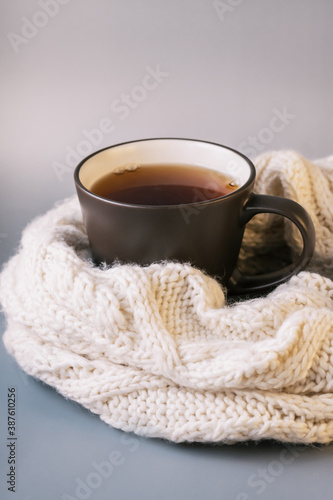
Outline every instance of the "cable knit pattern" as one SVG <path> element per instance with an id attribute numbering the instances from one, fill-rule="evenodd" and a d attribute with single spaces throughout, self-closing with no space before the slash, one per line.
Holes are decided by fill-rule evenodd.
<path id="1" fill-rule="evenodd" d="M 0 298 L 8 322 L 3 343 L 26 372 L 54 387 L 63 395 L 80 403 L 112 426 L 142 435 L 165 438 L 174 441 L 224 442 L 229 443 L 251 439 L 271 438 L 293 442 L 330 442 L 333 437 L 333 157 L 311 162 L 290 151 L 265 153 L 257 159 L 257 192 L 286 196 L 302 204 L 313 218 L 317 236 L 315 256 L 307 269 L 264 297 L 231 303 L 218 282 L 187 264 L 168 262 L 143 267 L 132 265 L 96 267 L 92 263 L 79 205 L 76 197 L 63 201 L 45 215 L 34 220 L 24 231 L 20 249 L 5 266 L 0 277 Z M 239 264 L 249 272 L 257 270 L 254 255 L 280 248 L 282 239 L 292 250 L 299 250 L 301 243 L 297 230 L 285 219 L 266 214 L 254 218 L 247 226 Z"/>

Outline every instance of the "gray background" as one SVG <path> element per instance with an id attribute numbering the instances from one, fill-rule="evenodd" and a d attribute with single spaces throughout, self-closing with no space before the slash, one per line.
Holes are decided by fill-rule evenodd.
<path id="1" fill-rule="evenodd" d="M 245 150 L 252 156 L 271 149 L 291 148 L 312 159 L 332 154 L 333 85 L 332 62 L 332 31 L 333 3 L 329 0 L 242 0 L 209 1 L 201 0 L 60 0 L 18 0 L 0 3 L 1 40 L 1 119 L 0 246 L 1 262 L 5 262 L 17 247 L 22 230 L 31 218 L 46 211 L 56 201 L 74 193 L 72 174 L 75 161 L 91 151 L 122 141 L 159 136 L 176 136 L 210 140 Z M 332 498 L 333 447 L 286 448 L 276 443 L 230 446 L 175 445 L 164 441 L 130 436 L 109 427 L 80 406 L 60 396 L 52 389 L 25 375 L 0 345 L 0 497 L 37 500 L 69 498 L 114 499 L 232 499 L 239 500 L 292 498 L 325 500 Z M 6 490 L 6 403 L 7 387 L 17 388 L 18 460 L 17 492 L 13 495 Z M 80 481 L 87 482 L 95 470 L 94 463 L 104 462 L 115 449 L 122 454 L 123 461 L 98 487 L 74 492 Z M 154 89 L 141 89 L 147 74 L 158 67 L 163 74 Z M 272 131 L 273 116 L 285 112 L 288 117 L 278 131 Z M 108 119 L 109 130 L 99 134 L 93 131 Z M 120 103 L 130 95 L 129 104 Z M 6 328 L 2 316 L 1 332 Z"/>

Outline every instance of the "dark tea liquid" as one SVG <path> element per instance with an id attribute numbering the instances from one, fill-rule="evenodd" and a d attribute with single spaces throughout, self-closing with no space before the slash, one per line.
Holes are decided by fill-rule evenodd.
<path id="1" fill-rule="evenodd" d="M 149 205 L 173 205 L 193 203 L 215 199 L 226 195 L 234 191 L 239 187 L 230 179 L 216 171 L 202 167 L 176 164 L 160 164 L 158 165 L 140 165 L 136 167 L 119 169 L 106 175 L 95 182 L 90 190 L 97 195 L 110 200 L 132 204 Z"/>

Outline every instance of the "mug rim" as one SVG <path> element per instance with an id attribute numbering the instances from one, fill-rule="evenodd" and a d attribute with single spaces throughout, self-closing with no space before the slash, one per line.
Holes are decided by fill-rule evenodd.
<path id="1" fill-rule="evenodd" d="M 220 203 L 224 200 L 236 195 L 240 194 L 248 189 L 254 181 L 256 176 L 256 170 L 252 161 L 242 153 L 235 149 L 228 146 L 210 141 L 192 138 L 174 137 L 153 137 L 151 138 L 146 138 L 126 141 L 102 148 L 90 154 L 81 160 L 74 170 L 74 180 L 76 185 L 90 196 L 109 204 L 122 206 L 132 208 L 155 209 L 171 209 L 186 206 L 201 206 L 216 203 Z M 150 142 L 152 141 L 181 141 L 202 143 L 223 148 L 231 151 L 245 160 L 250 169 L 250 174 L 246 182 L 234 191 L 225 195 L 216 198 L 186 203 L 182 203 L 171 205 L 166 204 L 162 205 L 151 205 L 123 202 L 109 199 L 94 193 L 91 190 L 84 186 L 80 179 L 79 175 L 81 168 L 88 160 L 104 151 L 129 144 L 133 144 L 143 142 Z"/>

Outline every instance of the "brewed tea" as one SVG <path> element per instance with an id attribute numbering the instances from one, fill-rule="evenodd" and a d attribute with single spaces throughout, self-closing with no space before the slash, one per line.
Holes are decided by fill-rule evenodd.
<path id="1" fill-rule="evenodd" d="M 215 199 L 226 195 L 234 191 L 239 187 L 229 178 L 217 171 L 197 166 L 177 164 L 166 164 L 144 165 L 129 165 L 111 172 L 97 180 L 90 189 L 94 193 L 102 197 L 113 201 L 131 204 L 148 205 L 173 205 L 195 203 Z"/>

